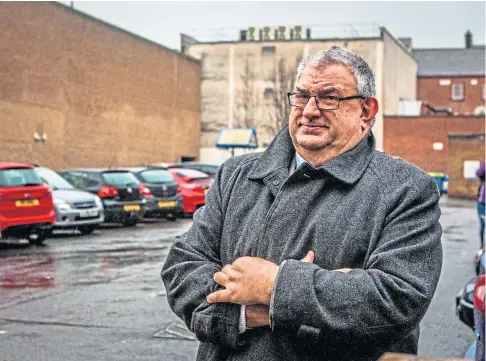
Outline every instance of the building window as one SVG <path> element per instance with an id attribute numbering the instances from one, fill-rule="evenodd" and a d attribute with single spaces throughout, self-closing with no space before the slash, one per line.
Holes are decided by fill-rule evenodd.
<path id="1" fill-rule="evenodd" d="M 486 89 L 485 84 L 482 84 L 481 93 L 482 100 L 485 101 L 486 99 Z"/>
<path id="2" fill-rule="evenodd" d="M 274 46 L 262 46 L 262 54 L 272 53 L 276 53 L 276 47 Z"/>
<path id="3" fill-rule="evenodd" d="M 454 101 L 460 101 L 464 100 L 464 83 L 454 83 L 456 84 L 452 84 L 451 91 L 451 99 Z"/>
<path id="4" fill-rule="evenodd" d="M 271 87 L 266 87 L 264 90 L 264 97 L 266 98 L 268 97 L 273 96 L 274 92 L 274 89 Z"/>

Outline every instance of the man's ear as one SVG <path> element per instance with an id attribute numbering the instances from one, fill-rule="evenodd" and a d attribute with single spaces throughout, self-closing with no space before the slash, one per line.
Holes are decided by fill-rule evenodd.
<path id="1" fill-rule="evenodd" d="M 367 97 L 367 98 L 363 100 L 362 112 L 361 119 L 362 123 L 366 126 L 371 125 L 371 121 L 376 115 L 379 109 L 378 100 L 374 97 Z"/>

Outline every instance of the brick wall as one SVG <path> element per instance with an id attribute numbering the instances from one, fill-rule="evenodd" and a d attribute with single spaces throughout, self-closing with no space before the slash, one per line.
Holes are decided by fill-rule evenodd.
<path id="1" fill-rule="evenodd" d="M 475 108 L 485 104 L 482 94 L 482 87 L 485 83 L 485 76 L 475 77 L 417 77 L 417 99 L 429 103 L 435 107 L 450 107 L 454 112 L 462 115 L 473 114 Z M 451 89 L 452 85 L 458 83 L 464 83 L 464 100 L 460 101 L 453 101 L 451 98 Z"/>
<path id="2" fill-rule="evenodd" d="M 197 61 L 52 2 L 0 2 L 0 127 L 0 160 L 38 163 L 57 169 L 72 167 L 124 166 L 148 162 L 165 162 L 176 161 L 182 156 L 198 156 L 200 139 L 200 65 Z M 34 142 L 34 132 L 47 135 L 47 141 Z"/>
<path id="3" fill-rule="evenodd" d="M 420 168 L 428 172 L 439 172 L 448 173 L 448 133 L 460 133 L 464 134 L 473 133 L 485 133 L 485 121 L 484 117 L 465 116 L 459 117 L 403 117 L 385 116 L 384 123 L 384 151 L 393 156 L 398 156 L 414 164 Z M 443 150 L 434 150 L 434 143 L 442 143 Z"/>
<path id="4" fill-rule="evenodd" d="M 449 179 L 448 192 L 449 197 L 456 197 L 472 199 L 476 199 L 479 185 L 478 178 L 470 179 L 464 179 L 464 161 L 484 161 L 485 157 L 485 133 L 481 134 L 459 135 L 448 135 L 449 145 L 448 170 Z"/>

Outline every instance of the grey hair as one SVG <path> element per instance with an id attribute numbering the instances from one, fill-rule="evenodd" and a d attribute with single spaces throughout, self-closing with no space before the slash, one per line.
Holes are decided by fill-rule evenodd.
<path id="1" fill-rule="evenodd" d="M 308 55 L 302 59 L 298 65 L 297 70 L 296 82 L 299 81 L 304 70 L 308 66 L 319 68 L 330 65 L 341 64 L 347 66 L 355 78 L 358 92 L 361 95 L 374 97 L 376 93 L 375 84 L 375 77 L 372 70 L 364 59 L 354 52 L 337 46 L 333 46 L 326 50 L 322 50 Z M 375 118 L 374 117 L 370 126 L 374 126 Z"/>

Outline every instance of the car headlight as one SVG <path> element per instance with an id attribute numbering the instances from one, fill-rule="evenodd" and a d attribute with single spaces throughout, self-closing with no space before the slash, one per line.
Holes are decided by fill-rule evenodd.
<path id="1" fill-rule="evenodd" d="M 53 201 L 56 207 L 60 210 L 70 210 L 71 208 L 71 206 L 64 200 L 58 199 Z"/>
<path id="2" fill-rule="evenodd" d="M 95 198 L 95 202 L 98 208 L 104 209 L 103 208 L 103 203 L 100 197 L 96 196 Z"/>

